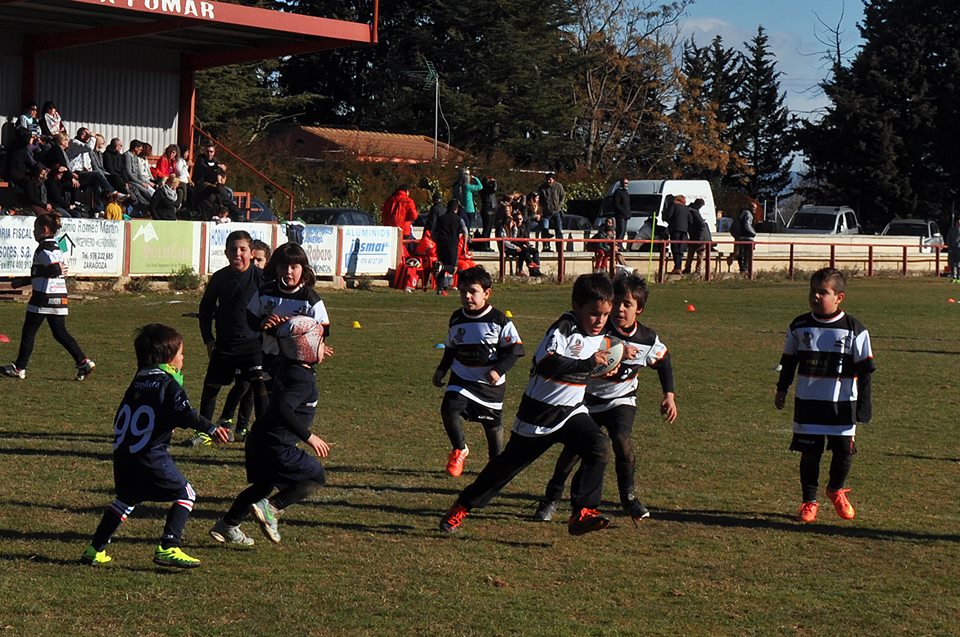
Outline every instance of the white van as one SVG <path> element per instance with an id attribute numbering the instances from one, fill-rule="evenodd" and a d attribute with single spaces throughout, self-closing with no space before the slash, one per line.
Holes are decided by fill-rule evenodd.
<path id="1" fill-rule="evenodd" d="M 704 205 L 700 210 L 701 217 L 710 229 L 712 234 L 716 234 L 716 207 L 710 183 L 705 180 L 630 180 L 628 185 L 631 207 L 631 216 L 626 229 L 628 239 L 649 239 L 651 235 L 651 218 L 656 214 L 657 224 L 657 238 L 667 239 L 667 224 L 662 218 L 664 203 L 666 195 L 683 195 L 688 206 L 699 198 L 704 200 Z M 596 225 L 601 227 L 606 217 L 613 216 L 612 202 L 613 194 L 621 183 L 618 179 L 609 187 L 596 220 Z"/>

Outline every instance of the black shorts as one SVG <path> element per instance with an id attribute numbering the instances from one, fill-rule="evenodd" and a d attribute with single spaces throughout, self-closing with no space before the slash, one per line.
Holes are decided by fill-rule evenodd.
<path id="1" fill-rule="evenodd" d="M 853 436 L 810 434 L 801 434 L 795 433 L 790 444 L 790 449 L 797 452 L 822 454 L 825 448 L 830 451 L 844 453 L 848 455 L 855 455 L 857 452 Z"/>
<path id="2" fill-rule="evenodd" d="M 222 353 L 215 349 L 209 361 L 204 383 L 206 385 L 222 386 L 231 384 L 235 379 L 248 381 L 259 380 L 263 378 L 263 354 L 261 350 L 249 353 L 239 354 Z"/>
<path id="3" fill-rule="evenodd" d="M 309 480 L 325 483 L 325 470 L 319 461 L 313 456 L 296 446 L 265 446 L 254 437 L 249 437 L 246 442 L 245 451 L 245 462 L 248 482 L 254 484 L 271 484 L 280 489 Z"/>
<path id="4" fill-rule="evenodd" d="M 629 437 L 631 433 L 636 413 L 636 407 L 629 405 L 620 405 L 603 411 L 596 412 L 590 411 L 590 415 L 597 425 L 604 429 L 606 429 L 610 438 L 623 437 Z"/>
<path id="5" fill-rule="evenodd" d="M 446 391 L 441 406 L 441 412 L 453 411 L 460 414 L 462 419 L 480 423 L 485 427 L 496 426 L 502 424 L 502 410 L 496 410 L 476 402 L 455 391 Z"/>
<path id="6" fill-rule="evenodd" d="M 145 501 L 152 502 L 170 502 L 181 499 L 193 499 L 191 487 L 170 456 L 146 466 L 139 464 L 114 463 L 115 492 L 118 499 L 127 504 L 134 505 Z"/>

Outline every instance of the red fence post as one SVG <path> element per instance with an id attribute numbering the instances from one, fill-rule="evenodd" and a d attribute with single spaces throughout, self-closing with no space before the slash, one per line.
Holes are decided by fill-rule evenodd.
<path id="1" fill-rule="evenodd" d="M 660 246 L 658 265 L 657 282 L 661 284 L 664 280 L 664 276 L 666 260 L 666 249 L 667 245 L 666 242 L 659 242 Z M 656 245 L 658 242 L 652 240 L 652 245 Z"/>
<path id="2" fill-rule="evenodd" d="M 874 246 L 870 245 L 868 248 L 868 252 L 867 275 L 872 277 L 874 270 L 873 266 Z"/>
<path id="3" fill-rule="evenodd" d="M 498 246 L 499 252 L 499 265 L 500 269 L 499 282 L 503 283 L 505 279 L 506 259 L 506 254 L 502 244 Z M 496 241 L 499 243 L 499 240 Z"/>
<path id="4" fill-rule="evenodd" d="M 563 283 L 564 279 L 565 269 L 565 264 L 564 241 L 557 242 L 558 258 L 558 284 Z M 562 232 L 561 237 L 562 239 Z"/>
<path id="5" fill-rule="evenodd" d="M 704 253 L 704 281 L 710 281 L 711 275 L 711 264 L 713 247 L 715 245 L 712 241 L 704 244 L 705 248 Z"/>
<path id="6" fill-rule="evenodd" d="M 830 268 L 836 268 L 836 244 L 830 243 Z"/>
<path id="7" fill-rule="evenodd" d="M 939 277 L 941 271 L 940 262 L 940 258 L 941 254 L 939 246 L 935 246 L 935 276 Z"/>
<path id="8" fill-rule="evenodd" d="M 907 246 L 903 246 L 902 251 L 902 275 L 905 276 L 907 275 L 908 261 L 908 256 L 907 252 L 908 248 Z"/>
<path id="9" fill-rule="evenodd" d="M 795 244 L 790 243 L 789 252 L 789 258 L 788 275 L 791 280 L 793 280 L 795 275 L 795 264 L 794 260 L 795 254 Z"/>

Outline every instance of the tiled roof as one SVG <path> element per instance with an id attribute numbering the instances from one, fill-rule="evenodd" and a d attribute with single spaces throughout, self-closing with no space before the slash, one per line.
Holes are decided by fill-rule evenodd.
<path id="1" fill-rule="evenodd" d="M 317 159 L 324 158 L 336 153 L 351 153 L 361 160 L 387 162 L 411 163 L 434 162 L 434 141 L 432 137 L 421 135 L 390 133 L 310 126 L 295 126 L 287 130 L 282 136 L 286 145 L 290 147 L 291 153 L 300 158 Z M 437 145 L 438 162 L 458 164 L 463 162 L 466 154 L 462 151 L 439 141 Z"/>

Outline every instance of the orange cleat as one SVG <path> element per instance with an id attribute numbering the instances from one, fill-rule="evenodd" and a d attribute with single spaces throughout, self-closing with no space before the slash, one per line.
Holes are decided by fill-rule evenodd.
<path id="1" fill-rule="evenodd" d="M 460 527 L 463 521 L 470 512 L 458 502 L 452 506 L 440 521 L 439 527 L 441 531 L 448 533 L 453 533 Z"/>
<path id="2" fill-rule="evenodd" d="M 457 477 L 462 474 L 464 462 L 469 454 L 469 449 L 465 446 L 463 450 L 457 449 L 453 449 L 448 456 L 448 461 L 446 467 L 446 472 L 453 477 Z"/>
<path id="3" fill-rule="evenodd" d="M 568 523 L 568 531 L 570 535 L 580 536 L 590 532 L 602 530 L 609 525 L 609 519 L 604 516 L 596 509 L 584 508 L 578 512 L 571 516 Z"/>
<path id="4" fill-rule="evenodd" d="M 855 518 L 855 509 L 849 501 L 846 495 L 851 489 L 840 489 L 836 491 L 832 491 L 826 488 L 826 494 L 833 504 L 836 511 L 839 517 L 849 520 Z"/>
<path id="5" fill-rule="evenodd" d="M 797 519 L 803 523 L 811 523 L 816 521 L 819 505 L 817 501 L 812 501 L 808 502 L 803 502 L 800 507 L 798 512 Z"/>

